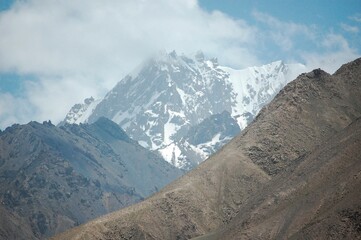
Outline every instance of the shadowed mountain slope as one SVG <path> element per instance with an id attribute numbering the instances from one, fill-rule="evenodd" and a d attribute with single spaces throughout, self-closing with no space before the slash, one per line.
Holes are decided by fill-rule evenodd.
<path id="1" fill-rule="evenodd" d="M 169 185 L 160 192 L 143 202 L 95 220 L 57 236 L 58 239 L 187 239 L 203 235 L 232 223 L 237 224 L 238 212 L 254 198 L 274 180 L 305 160 L 317 149 L 323 146 L 326 141 L 361 116 L 361 58 L 341 67 L 333 76 L 319 69 L 306 74 L 302 74 L 295 80 L 286 86 L 269 105 L 265 107 L 251 124 L 228 144 L 191 172 Z"/>
<path id="2" fill-rule="evenodd" d="M 96 122 L 89 125 L 66 125 L 60 128 L 56 127 L 47 121 L 42 124 L 34 122 L 24 125 L 14 125 L 0 133 L 0 223 L 0 239 L 40 239 L 48 237 L 96 217 L 140 201 L 153 193 L 181 175 L 181 171 L 130 139 L 118 125 L 107 119 L 101 118 Z"/>

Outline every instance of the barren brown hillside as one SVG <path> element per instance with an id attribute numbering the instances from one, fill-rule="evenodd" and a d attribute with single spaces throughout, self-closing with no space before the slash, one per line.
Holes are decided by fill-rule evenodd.
<path id="1" fill-rule="evenodd" d="M 361 239 L 361 195 L 359 191 L 361 187 L 361 119 L 360 117 L 339 133 L 334 135 L 327 141 L 308 155 L 301 163 L 291 167 L 268 183 L 266 187 L 253 196 L 245 205 L 241 207 L 236 217 L 223 229 L 215 233 L 200 237 L 199 239 Z"/>

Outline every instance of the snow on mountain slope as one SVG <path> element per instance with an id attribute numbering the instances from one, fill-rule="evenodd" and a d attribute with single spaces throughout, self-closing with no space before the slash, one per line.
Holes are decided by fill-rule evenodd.
<path id="1" fill-rule="evenodd" d="M 159 149 L 162 155 L 174 165 L 184 169 L 190 169 L 197 165 L 224 145 L 240 132 L 240 128 L 236 121 L 229 112 L 225 111 L 221 113 L 212 115 L 205 119 L 200 123 L 191 127 L 186 135 L 181 140 L 168 145 L 164 148 Z"/>
<path id="2" fill-rule="evenodd" d="M 225 111 L 236 121 L 240 129 L 244 129 L 249 122 L 255 117 L 259 110 L 273 98 L 283 86 L 304 70 L 304 66 L 299 64 L 287 65 L 280 61 L 259 67 L 255 67 L 239 70 L 219 66 L 216 59 L 205 59 L 203 53 L 199 52 L 193 57 L 178 54 L 174 51 L 170 53 L 162 52 L 155 57 L 146 61 L 135 71 L 124 78 L 100 101 L 86 107 L 84 111 L 79 111 L 63 120 L 68 123 L 93 122 L 102 116 L 109 118 L 120 125 L 129 135 L 143 146 L 154 151 L 158 151 L 167 161 L 180 168 L 190 169 L 206 158 L 235 135 L 224 136 L 223 131 L 227 128 L 215 127 L 221 132 L 212 132 L 212 137 L 196 144 L 190 142 L 194 129 L 205 120 Z M 218 122 L 219 126 L 225 125 L 221 122 Z M 227 116 L 224 121 L 230 122 Z M 207 121 L 211 123 L 215 121 Z"/>
<path id="3" fill-rule="evenodd" d="M 89 117 L 92 113 L 97 105 L 101 100 L 101 99 L 96 100 L 92 97 L 88 98 L 86 98 L 82 104 L 75 104 L 70 110 L 67 114 L 65 118 L 59 125 L 63 125 L 66 123 L 77 124 L 82 123 L 86 123 Z"/>
<path id="4" fill-rule="evenodd" d="M 294 79 L 302 72 L 306 70 L 304 65 L 300 64 L 285 64 L 281 61 L 277 61 L 260 67 L 251 67 L 241 70 L 237 70 L 227 67 L 219 67 L 230 75 L 228 79 L 231 83 L 234 91 L 237 95 L 235 100 L 236 104 L 232 108 L 232 116 L 236 118 L 238 123 L 242 129 L 245 128 L 262 107 L 270 101 L 289 81 Z"/>

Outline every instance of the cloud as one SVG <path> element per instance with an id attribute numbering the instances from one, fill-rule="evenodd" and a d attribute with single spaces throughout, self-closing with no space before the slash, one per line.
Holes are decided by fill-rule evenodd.
<path id="1" fill-rule="evenodd" d="M 0 93 L 0 129 L 2 129 L 15 123 L 24 123 L 29 121 L 33 115 L 35 110 L 33 106 L 31 106 L 27 100 L 28 99 L 18 97 L 14 97 L 14 96 L 8 93 Z"/>
<path id="2" fill-rule="evenodd" d="M 224 64 L 242 67 L 259 63 L 249 46 L 255 43 L 255 30 L 245 22 L 241 20 L 234 20 L 222 13 L 216 11 L 211 13 L 203 11 L 195 0 L 160 0 L 154 1 L 144 0 L 122 1 L 115 0 L 101 1 L 77 0 L 67 1 L 45 0 L 16 1 L 10 10 L 0 13 L 0 72 L 15 72 L 19 74 L 31 74 L 38 77 L 38 81 L 34 81 L 26 87 L 26 101 L 36 109 L 31 119 L 42 121 L 49 118 L 54 122 L 58 122 L 75 102 L 79 102 L 90 95 L 101 96 L 126 74 L 136 67 L 139 63 L 159 49 L 176 50 L 181 53 L 191 53 L 201 49 L 211 56 L 217 56 Z M 18 112 L 12 112 L 17 120 L 21 122 L 23 118 Z M 231 54 L 218 54 L 223 52 L 238 53 L 238 58 Z M 14 104 L 20 102 L 14 99 Z M 9 123 L 5 121 L 0 126 Z"/>
<path id="3" fill-rule="evenodd" d="M 354 21 L 357 22 L 361 23 L 361 14 L 355 14 L 357 15 L 350 16 L 349 19 Z"/>
<path id="4" fill-rule="evenodd" d="M 150 1 L 139 0 L 129 1 L 110 0 L 101 2 L 84 0 L 65 1 L 45 0 L 29 0 L 19 2 L 9 11 L 1 15 L 0 24 L 0 64 L 1 70 L 15 69 L 20 72 L 50 75 L 83 73 L 93 76 L 107 76 L 110 70 L 112 76 L 116 73 L 123 74 L 153 51 L 162 48 L 170 50 L 175 49 L 182 52 L 194 52 L 201 48 L 212 54 L 218 52 L 222 49 L 237 49 L 240 45 L 252 42 L 253 30 L 243 21 L 234 21 L 220 12 L 208 13 L 201 10 L 195 0 L 169 1 L 164 0 Z"/>
<path id="5" fill-rule="evenodd" d="M 35 107 L 37 113 L 36 116 L 39 121 L 51 119 L 62 120 L 73 104 L 77 102 L 81 102 L 85 98 L 80 96 L 91 96 L 98 97 L 98 89 L 94 87 L 97 84 L 83 84 L 87 80 L 80 77 L 74 78 L 63 77 L 56 79 L 43 78 L 36 82 L 28 82 L 26 85 L 27 99 L 30 105 Z"/>
<path id="6" fill-rule="evenodd" d="M 340 34 L 333 33 L 333 30 L 321 30 L 318 26 L 312 25 L 307 25 L 282 21 L 274 17 L 264 13 L 254 11 L 253 14 L 256 20 L 267 26 L 267 28 L 262 30 L 262 34 L 266 36 L 261 38 L 266 41 L 272 40 L 280 48 L 276 51 L 283 51 L 290 54 L 284 54 L 294 61 L 300 61 L 306 65 L 307 72 L 316 68 L 320 68 L 331 73 L 335 72 L 341 65 L 360 57 L 359 49 L 351 48 L 349 45 L 348 41 Z M 346 25 L 347 24 L 340 24 L 340 26 L 349 31 L 357 32 L 359 28 Z"/>
<path id="7" fill-rule="evenodd" d="M 268 14 L 256 11 L 254 11 L 253 15 L 256 20 L 262 23 L 267 26 L 263 34 L 268 37 L 262 37 L 265 39 L 271 38 L 273 42 L 277 44 L 281 49 L 285 51 L 289 51 L 294 48 L 295 38 L 302 37 L 311 40 L 315 39 L 316 33 L 314 26 L 307 26 L 302 24 L 298 24 L 293 22 L 285 22 L 278 19 Z"/>
<path id="8" fill-rule="evenodd" d="M 310 67 L 323 65 L 331 69 L 345 59 L 350 59 L 359 54 L 349 46 L 346 40 L 339 37 L 326 34 L 316 27 L 292 22 L 285 22 L 265 13 L 254 11 L 253 16 L 257 22 L 253 25 L 241 19 L 234 19 L 219 11 L 207 12 L 199 7 L 197 0 L 134 0 L 128 1 L 110 0 L 104 1 L 84 0 L 59 1 L 55 0 L 20 0 L 15 2 L 9 10 L 0 12 L 0 74 L 14 72 L 18 75 L 34 75 L 34 80 L 24 82 L 22 87 L 24 94 L 18 98 L 7 93 L 0 93 L 0 128 L 15 122 L 25 123 L 30 120 L 44 121 L 49 119 L 56 123 L 62 119 L 73 104 L 81 101 L 88 96 L 101 97 L 125 75 L 130 72 L 141 62 L 155 52 L 163 49 L 170 51 L 174 49 L 179 53 L 189 54 L 201 49 L 210 57 L 217 57 L 221 64 L 237 68 L 263 64 L 281 58 L 307 62 Z M 303 48 L 318 49 L 314 52 L 307 51 Z"/>
<path id="9" fill-rule="evenodd" d="M 352 33 L 357 33 L 359 32 L 359 28 L 356 26 L 352 26 L 347 24 L 341 23 L 340 26 L 344 31 Z"/>
<path id="10" fill-rule="evenodd" d="M 348 62 L 361 56 L 357 50 L 350 47 L 347 41 L 343 36 L 338 34 L 331 33 L 326 35 L 321 44 L 325 49 L 322 53 L 316 52 L 305 52 L 301 53 L 301 55 L 306 64 L 309 71 L 315 68 L 321 68 L 326 71 L 330 73 L 334 73 L 341 65 Z"/>

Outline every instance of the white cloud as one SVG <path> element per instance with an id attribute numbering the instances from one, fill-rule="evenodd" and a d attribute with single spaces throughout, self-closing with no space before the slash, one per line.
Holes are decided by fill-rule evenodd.
<path id="1" fill-rule="evenodd" d="M 239 21 L 234 21 L 220 12 L 206 13 L 199 8 L 196 1 L 169 1 L 165 0 L 149 1 L 140 0 L 128 1 L 109 0 L 100 2 L 84 0 L 63 1 L 47 0 L 30 0 L 18 2 L 13 9 L 1 15 L 0 24 L 0 66 L 1 70 L 16 69 L 21 72 L 53 75 L 81 73 L 103 77 L 108 75 L 123 74 L 153 51 L 162 48 L 184 52 L 192 52 L 202 49 L 212 54 L 224 49 L 238 48 L 240 45 L 252 42 L 253 31 L 246 23 Z"/>
<path id="2" fill-rule="evenodd" d="M 84 84 L 87 80 L 80 77 L 74 78 L 63 77 L 60 79 L 54 79 L 44 78 L 37 82 L 28 82 L 26 85 L 27 98 L 30 105 L 34 106 L 37 111 L 36 120 L 41 121 L 49 119 L 54 120 L 62 120 L 65 116 L 66 112 L 68 112 L 71 106 L 78 102 L 82 102 L 86 96 L 90 96 L 99 97 L 98 94 L 99 89 L 95 88 L 96 83 L 88 84 Z"/>
<path id="3" fill-rule="evenodd" d="M 349 19 L 354 21 L 357 22 L 361 23 L 361 14 L 357 14 L 353 16 L 348 17 L 350 18 Z"/>
<path id="4" fill-rule="evenodd" d="M 326 49 L 321 53 L 317 52 L 303 52 L 301 55 L 305 62 L 309 70 L 316 68 L 321 68 L 326 71 L 330 73 L 334 73 L 341 65 L 348 62 L 360 57 L 360 55 L 357 50 L 350 47 L 346 39 L 342 36 L 338 34 L 331 33 L 327 34 L 321 43 Z"/>
<path id="5" fill-rule="evenodd" d="M 279 51 L 289 52 L 292 53 L 285 56 L 290 56 L 290 59 L 297 59 L 306 65 L 306 69 L 310 71 L 316 68 L 321 68 L 330 73 L 334 72 L 343 64 L 361 56 L 358 50 L 350 47 L 348 42 L 342 35 L 333 33 L 332 29 L 325 32 L 313 25 L 310 26 L 291 22 L 285 22 L 267 14 L 255 11 L 253 14 L 255 19 L 263 23 L 268 26 L 263 33 L 265 35 L 264 40 L 271 38 L 275 44 L 279 46 Z M 349 29 L 349 31 L 356 31 L 356 29 Z M 300 46 L 301 44 L 305 46 Z M 340 26 L 347 27 L 342 25 Z"/>
<path id="6" fill-rule="evenodd" d="M 181 53 L 195 52 L 201 49 L 211 56 L 217 56 L 220 61 L 228 65 L 239 66 L 247 66 L 251 64 L 257 64 L 258 60 L 247 46 L 255 43 L 254 29 L 241 20 L 236 21 L 220 12 L 207 13 L 200 8 L 196 0 L 159 0 L 155 1 L 145 0 L 120 1 L 116 0 L 100 1 L 78 0 L 67 1 L 45 0 L 28 0 L 26 1 L 17 1 L 10 10 L 0 13 L 0 72 L 15 71 L 20 74 L 32 74 L 40 78 L 40 81 L 27 86 L 27 102 L 33 105 L 37 111 L 31 118 L 39 121 L 50 118 L 54 122 L 58 122 L 75 102 L 91 95 L 101 96 L 127 73 L 148 56 L 159 49 L 176 50 Z M 233 54 L 220 54 L 226 51 Z M 19 116 L 17 121 L 22 121 Z M 12 113 L 18 115 L 16 111 Z"/>
<path id="7" fill-rule="evenodd" d="M 353 33 L 357 33 L 359 32 L 359 28 L 356 26 L 352 26 L 347 24 L 341 23 L 340 26 L 343 30 L 349 32 Z"/>
<path id="8" fill-rule="evenodd" d="M 5 93 L 0 96 L 0 128 L 14 122 L 41 121 L 50 119 L 55 123 L 61 120 L 72 105 L 90 96 L 100 97 L 126 74 L 147 57 L 160 49 L 175 50 L 179 53 L 191 53 L 201 49 L 210 57 L 217 57 L 221 64 L 239 68 L 265 63 L 264 54 L 272 44 L 272 52 L 282 52 L 277 56 L 285 56 L 289 59 L 304 60 L 311 67 L 325 66 L 324 69 L 333 69 L 341 60 L 353 58 L 358 55 L 356 50 L 350 48 L 346 40 L 331 36 L 321 37 L 320 30 L 315 27 L 291 22 L 285 22 L 264 13 L 254 12 L 253 16 L 257 21 L 257 25 L 251 25 L 244 20 L 232 18 L 218 11 L 207 12 L 199 7 L 197 0 L 131 0 L 127 1 L 111 0 L 104 1 L 88 0 L 68 0 L 63 1 L 51 0 L 18 0 L 8 11 L 0 12 L 0 72 L 13 72 L 33 75 L 39 80 L 25 83 L 24 88 L 25 94 L 21 97 L 15 97 Z M 311 47 L 320 45 L 325 50 L 312 53 L 304 51 L 297 43 L 304 38 Z"/>
<path id="9" fill-rule="evenodd" d="M 29 121 L 33 116 L 35 109 L 29 103 L 26 98 L 15 97 L 12 95 L 8 93 L 0 93 L 0 129 L 2 129 L 15 123 L 25 123 Z"/>
<path id="10" fill-rule="evenodd" d="M 295 38 L 301 36 L 312 40 L 316 38 L 316 32 L 313 26 L 308 26 L 291 22 L 284 22 L 270 15 L 256 11 L 252 12 L 256 20 L 268 26 L 268 28 L 263 32 L 265 40 L 271 38 L 275 44 L 277 44 L 283 51 L 288 51 L 294 48 Z"/>

